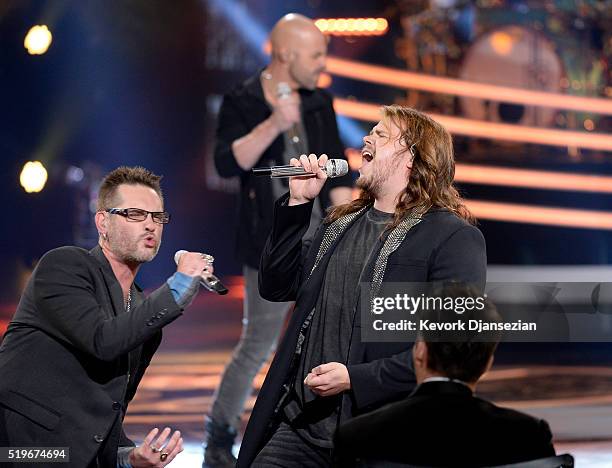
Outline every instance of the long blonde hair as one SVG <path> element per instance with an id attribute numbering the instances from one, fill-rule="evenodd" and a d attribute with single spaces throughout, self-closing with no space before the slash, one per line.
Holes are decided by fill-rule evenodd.
<path id="1" fill-rule="evenodd" d="M 475 219 L 465 205 L 453 183 L 455 172 L 455 165 L 452 140 L 451 135 L 443 126 L 424 114 L 411 108 L 394 105 L 382 107 L 383 119 L 388 119 L 400 129 L 400 144 L 408 150 L 412 147 L 414 156 L 409 178 L 396 206 L 393 220 L 389 227 L 394 228 L 410 213 L 423 214 L 432 207 L 446 209 L 474 225 Z M 333 208 L 326 217 L 326 222 L 332 222 L 344 215 L 354 212 L 374 202 L 374 195 L 366 190 L 362 190 L 360 196 L 350 203 Z"/>

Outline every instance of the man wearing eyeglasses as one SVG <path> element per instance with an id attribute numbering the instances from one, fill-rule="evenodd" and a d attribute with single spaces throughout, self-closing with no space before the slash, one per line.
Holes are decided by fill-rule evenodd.
<path id="1" fill-rule="evenodd" d="M 30 447 L 63 448 L 67 467 L 161 467 L 171 462 L 182 449 L 182 438 L 178 431 L 153 429 L 138 448 L 123 432 L 122 423 L 126 410 L 149 363 L 161 340 L 161 329 L 179 317 L 197 293 L 201 277 L 213 274 L 212 257 L 200 253 L 188 252 L 181 256 L 176 271 L 165 283 L 146 298 L 134 281 L 141 264 L 151 261 L 159 250 L 164 226 L 170 221 L 170 215 L 164 211 L 160 177 L 141 167 L 120 167 L 107 175 L 100 186 L 95 222 L 99 235 L 99 244 L 89 251 L 73 246 L 54 249 L 42 257 L 31 277 L 0 347 L 0 447 Z M 30 466 L 20 460 L 19 467 Z"/>

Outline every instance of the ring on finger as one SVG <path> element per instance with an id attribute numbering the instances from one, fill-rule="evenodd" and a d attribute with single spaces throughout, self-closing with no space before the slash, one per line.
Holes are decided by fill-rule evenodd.
<path id="1" fill-rule="evenodd" d="M 168 457 L 169 454 L 166 452 L 162 452 L 160 455 L 160 460 L 163 462 L 165 462 Z"/>
<path id="2" fill-rule="evenodd" d="M 161 449 L 155 446 L 151 445 L 151 449 L 153 453 L 158 453 L 162 450 Z"/>
<path id="3" fill-rule="evenodd" d="M 212 255 L 201 253 L 203 254 L 200 254 L 202 259 L 206 260 L 206 261 L 211 264 L 214 262 L 214 258 Z"/>

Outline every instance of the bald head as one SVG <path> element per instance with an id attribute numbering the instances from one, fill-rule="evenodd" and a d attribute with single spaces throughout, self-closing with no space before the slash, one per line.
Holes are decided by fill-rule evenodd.
<path id="1" fill-rule="evenodd" d="M 310 41 L 314 39 L 324 40 L 324 36 L 311 19 L 300 14 L 290 13 L 281 18 L 275 25 L 270 35 L 270 40 L 273 54 L 281 49 L 285 47 L 294 47 L 305 41 Z"/>
<path id="2" fill-rule="evenodd" d="M 327 41 L 325 37 L 311 19 L 299 14 L 291 13 L 281 18 L 274 27 L 270 35 L 272 62 L 285 68 L 292 80 L 300 87 L 315 89 L 320 73 L 324 70 L 327 51 Z"/>

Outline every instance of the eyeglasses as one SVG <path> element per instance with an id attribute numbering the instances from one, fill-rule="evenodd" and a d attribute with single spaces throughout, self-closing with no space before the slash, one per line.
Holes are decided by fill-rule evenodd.
<path id="1" fill-rule="evenodd" d="M 137 208 L 127 208 L 123 209 L 117 208 L 106 209 L 105 211 L 112 214 L 116 214 L 125 217 L 129 220 L 143 222 L 141 221 L 145 221 L 148 215 L 151 214 L 152 220 L 159 224 L 167 224 L 170 220 L 170 214 L 164 211 L 158 212 L 153 212 Z"/>

